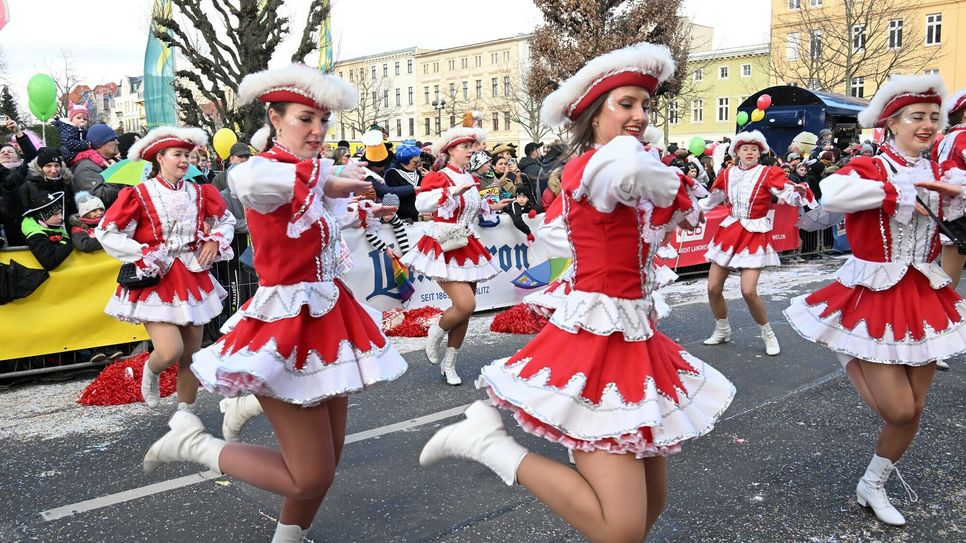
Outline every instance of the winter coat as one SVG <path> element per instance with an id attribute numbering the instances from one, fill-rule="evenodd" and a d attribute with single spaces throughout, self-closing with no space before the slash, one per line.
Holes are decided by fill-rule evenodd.
<path id="1" fill-rule="evenodd" d="M 523 217 L 527 215 L 532 211 L 536 211 L 532 203 L 528 201 L 525 205 L 521 205 L 515 201 L 505 208 L 505 213 L 510 215 L 515 227 L 520 231 L 529 237 L 531 235 L 531 231 L 528 225 L 523 221 Z"/>
<path id="2" fill-rule="evenodd" d="M 119 192 L 124 186 L 111 183 L 105 183 L 103 177 L 99 174 L 106 169 L 89 159 L 84 159 L 74 166 L 72 169 L 74 179 L 72 184 L 74 193 L 86 191 L 99 198 L 104 203 L 105 208 L 109 208 L 117 198 Z"/>
<path id="3" fill-rule="evenodd" d="M 87 253 L 104 249 L 95 237 L 94 232 L 94 228 L 86 224 L 76 215 L 71 215 L 68 220 L 70 227 L 71 244 L 80 251 Z"/>
<path id="4" fill-rule="evenodd" d="M 226 204 L 227 209 L 236 219 L 234 230 L 236 234 L 240 233 L 249 234 L 244 206 L 236 196 L 231 192 L 230 188 L 225 188 L 219 192 Z"/>
<path id="5" fill-rule="evenodd" d="M 49 276 L 48 271 L 26 267 L 11 259 L 8 264 L 0 263 L 0 305 L 5 304 L 17 299 L 25 298 L 44 282 Z"/>
<path id="6" fill-rule="evenodd" d="M 64 217 L 77 213 L 76 203 L 74 198 L 73 181 L 71 170 L 64 168 L 61 179 L 55 180 L 50 180 L 45 177 L 41 168 L 34 159 L 29 165 L 28 173 L 25 180 L 20 185 L 18 189 L 17 211 L 20 216 L 31 207 L 31 203 L 40 199 L 45 199 L 46 195 L 58 192 L 64 192 Z"/>
<path id="7" fill-rule="evenodd" d="M 31 252 L 45 270 L 51 271 L 58 267 L 70 254 L 72 250 L 72 244 L 67 231 L 63 225 L 56 227 L 46 226 L 30 216 L 23 220 L 22 231 L 27 240 L 27 244 Z"/>
<path id="8" fill-rule="evenodd" d="M 58 133 L 61 145 L 61 150 L 66 162 L 71 164 L 75 156 L 80 152 L 91 149 L 91 144 L 83 138 L 82 131 L 77 127 L 58 118 L 55 118 L 52 123 Z"/>
<path id="9" fill-rule="evenodd" d="M 417 173 L 417 181 L 416 186 L 410 183 L 397 169 L 393 168 L 386 171 L 384 176 L 387 192 L 393 192 L 399 197 L 400 203 L 397 214 L 400 218 L 412 221 L 414 222 L 418 220 L 418 212 L 415 206 L 415 190 L 421 180 Z M 379 190 L 381 184 L 376 184 L 377 196 L 382 197 Z"/>

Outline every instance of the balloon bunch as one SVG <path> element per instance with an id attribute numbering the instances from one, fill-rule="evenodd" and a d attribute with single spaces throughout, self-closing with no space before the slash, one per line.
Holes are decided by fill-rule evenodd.
<path id="1" fill-rule="evenodd" d="M 29 110 L 42 122 L 46 122 L 57 112 L 57 87 L 55 82 L 48 74 L 36 74 L 29 80 L 27 88 L 29 103 Z"/>
<path id="2" fill-rule="evenodd" d="M 762 94 L 757 100 L 757 108 L 750 114 L 750 122 L 758 122 L 764 119 L 766 110 L 772 105 L 772 98 L 767 94 Z M 737 114 L 736 119 L 738 125 L 742 127 L 749 123 L 749 113 L 742 111 Z"/>

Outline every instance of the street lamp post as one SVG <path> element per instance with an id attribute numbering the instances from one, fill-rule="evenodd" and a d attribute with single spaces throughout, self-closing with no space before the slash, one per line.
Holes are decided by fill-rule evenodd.
<path id="1" fill-rule="evenodd" d="M 437 135 L 441 135 L 441 116 L 444 109 L 446 105 L 445 99 L 437 99 L 432 102 L 432 107 L 436 110 L 437 114 L 437 120 L 436 127 Z"/>

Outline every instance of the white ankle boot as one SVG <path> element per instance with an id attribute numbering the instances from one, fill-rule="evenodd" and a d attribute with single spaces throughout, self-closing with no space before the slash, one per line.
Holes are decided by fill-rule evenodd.
<path id="1" fill-rule="evenodd" d="M 715 320 L 715 328 L 711 336 L 702 342 L 706 345 L 715 345 L 729 342 L 731 338 L 732 332 L 729 321 L 726 317 L 725 319 Z"/>
<path id="2" fill-rule="evenodd" d="M 761 330 L 760 333 L 765 345 L 766 354 L 772 356 L 778 355 L 780 352 L 780 347 L 776 336 L 769 323 L 760 326 Z"/>
<path id="3" fill-rule="evenodd" d="M 278 522 L 274 536 L 270 543 L 301 543 L 309 530 L 303 530 L 299 525 L 288 525 Z"/>
<path id="4" fill-rule="evenodd" d="M 441 374 L 445 377 L 446 381 L 449 385 L 456 386 L 461 385 L 462 381 L 456 370 L 456 360 L 459 350 L 452 347 L 446 347 L 445 353 L 442 360 L 441 369 Z"/>
<path id="5" fill-rule="evenodd" d="M 144 456 L 143 467 L 145 473 L 153 472 L 161 464 L 177 462 L 193 462 L 203 465 L 221 475 L 218 459 L 222 448 L 226 445 L 224 441 L 214 438 L 206 432 L 200 419 L 192 413 L 179 410 L 173 415 L 168 424 L 171 430 L 152 445 Z"/>
<path id="6" fill-rule="evenodd" d="M 236 398 L 225 398 L 219 402 L 220 411 L 224 414 L 222 427 L 223 439 L 227 442 L 233 442 L 238 441 L 238 437 L 245 424 L 251 419 L 263 413 L 261 405 L 257 398 L 253 395 L 247 395 Z"/>
<path id="7" fill-rule="evenodd" d="M 886 493 L 884 486 L 895 466 L 889 459 L 874 455 L 865 473 L 858 483 L 856 490 L 856 496 L 858 503 L 864 507 L 870 507 L 881 522 L 895 526 L 903 526 L 907 523 L 902 514 L 893 507 Z M 896 472 L 910 496 L 910 501 L 914 502 L 919 500 L 912 490 L 902 479 L 897 469 Z"/>
<path id="8" fill-rule="evenodd" d="M 939 370 L 949 370 L 949 365 L 945 361 L 941 359 L 937 359 L 936 362 L 936 368 Z"/>
<path id="9" fill-rule="evenodd" d="M 153 408 L 158 407 L 161 397 L 159 387 L 160 375 L 154 373 L 149 367 L 146 360 L 143 369 L 141 388 L 142 396 L 147 406 Z"/>
<path id="10" fill-rule="evenodd" d="M 493 471 L 509 486 L 515 483 L 517 469 L 528 451 L 505 433 L 500 413 L 485 401 L 480 400 L 473 403 L 465 413 L 466 420 L 442 428 L 428 441 L 422 450 L 419 459 L 420 466 L 428 466 L 447 457 L 467 459 L 481 463 Z"/>
<path id="11" fill-rule="evenodd" d="M 179 402 L 177 406 L 177 411 L 187 411 L 193 413 L 195 412 L 194 407 L 195 409 L 195 404 L 193 403 Z"/>
<path id="12" fill-rule="evenodd" d="M 440 363 L 440 350 L 442 349 L 442 345 L 447 336 L 447 332 L 441 328 L 437 323 L 429 327 L 425 352 L 428 360 L 431 364 L 435 365 Z"/>

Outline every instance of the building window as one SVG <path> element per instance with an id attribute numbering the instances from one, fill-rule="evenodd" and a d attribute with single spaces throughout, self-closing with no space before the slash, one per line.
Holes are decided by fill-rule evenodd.
<path id="1" fill-rule="evenodd" d="M 511 131 L 511 125 L 510 112 L 504 112 L 504 120 L 505 130 L 509 131 L 510 129 Z"/>
<path id="2" fill-rule="evenodd" d="M 719 67 L 719 79 L 728 79 L 729 75 L 729 70 L 727 66 L 721 66 L 723 67 Z"/>
<path id="3" fill-rule="evenodd" d="M 491 82 L 492 86 L 491 90 L 492 92 L 492 96 L 496 98 L 499 94 L 498 93 L 499 88 L 498 87 L 498 78 L 492 78 Z"/>
<path id="4" fill-rule="evenodd" d="M 788 0 L 788 8 L 789 10 L 793 10 L 800 9 L 801 7 L 801 0 Z"/>
<path id="5" fill-rule="evenodd" d="M 430 99 L 429 88 L 428 86 L 424 86 L 424 93 L 425 103 L 426 105 L 430 104 Z"/>
<path id="6" fill-rule="evenodd" d="M 898 49 L 902 47 L 903 23 L 903 19 L 894 19 L 889 21 L 889 49 Z"/>
<path id="7" fill-rule="evenodd" d="M 340 121 L 340 139 L 344 139 L 346 138 L 345 133 L 345 126 L 344 122 Z"/>
<path id="8" fill-rule="evenodd" d="M 703 100 L 699 99 L 691 100 L 691 115 L 692 123 L 703 123 Z"/>
<path id="9" fill-rule="evenodd" d="M 703 69 L 699 68 L 694 71 L 693 77 L 694 81 L 702 81 L 703 79 Z"/>
<path id="10" fill-rule="evenodd" d="M 496 65 L 498 62 L 498 53 L 491 53 L 491 63 L 492 65 Z"/>
<path id="11" fill-rule="evenodd" d="M 439 85 L 434 85 L 434 98 L 435 100 L 439 100 Z"/>
<path id="12" fill-rule="evenodd" d="M 448 62 L 448 66 L 450 71 L 454 71 L 455 69 L 455 61 L 454 59 L 450 59 Z"/>
<path id="13" fill-rule="evenodd" d="M 374 64 L 371 68 L 371 71 L 372 79 L 376 79 L 377 75 L 377 69 L 375 65 Z"/>
<path id="14" fill-rule="evenodd" d="M 505 51 L 504 54 L 504 62 L 507 64 L 509 64 L 510 60 L 510 55 L 509 51 Z"/>
<path id="15" fill-rule="evenodd" d="M 354 82 L 355 79 L 354 74 L 354 70 L 350 70 L 349 73 L 349 80 L 350 82 Z"/>
<path id="16" fill-rule="evenodd" d="M 401 119 L 397 119 L 396 121 L 396 125 L 397 137 L 401 138 L 402 136 L 402 123 Z"/>
<path id="17" fill-rule="evenodd" d="M 344 78 L 343 73 L 344 72 L 340 71 L 338 73 L 339 78 Z"/>
<path id="18" fill-rule="evenodd" d="M 931 14 L 927 16 L 926 41 L 926 45 L 936 45 L 941 43 L 941 34 L 942 14 Z"/>
<path id="19" fill-rule="evenodd" d="M 750 64 L 742 64 L 741 67 L 741 77 L 750 77 L 752 74 L 752 65 Z"/>
<path id="20" fill-rule="evenodd" d="M 476 55 L 475 58 L 475 66 L 477 67 L 481 67 L 482 65 L 482 55 Z"/>
<path id="21" fill-rule="evenodd" d="M 477 99 L 481 99 L 482 97 L 482 80 L 478 79 L 476 80 L 475 93 Z"/>
<path id="22" fill-rule="evenodd" d="M 424 69 L 424 75 L 428 74 L 428 64 L 425 64 L 423 65 Z"/>
<path id="23" fill-rule="evenodd" d="M 387 108 L 389 107 L 389 94 L 388 90 L 384 90 L 383 93 L 383 99 L 384 107 Z"/>
<path id="24" fill-rule="evenodd" d="M 822 31 L 810 31 L 810 59 L 820 59 L 822 52 Z"/>
<path id="25" fill-rule="evenodd" d="M 401 106 L 401 89 L 397 88 L 395 91 L 395 97 L 396 107 Z"/>
<path id="26" fill-rule="evenodd" d="M 810 7 L 822 7 L 823 3 L 823 0 L 810 0 L 810 4 L 809 2 Z"/>
<path id="27" fill-rule="evenodd" d="M 366 72 L 364 68 L 360 68 L 359 73 L 360 71 L 360 80 L 365 80 L 366 76 Z"/>
<path id="28" fill-rule="evenodd" d="M 512 92 L 511 91 L 511 78 L 508 76 L 504 76 L 504 95 L 507 96 L 511 96 Z"/>
<path id="29" fill-rule="evenodd" d="M 493 113 L 492 120 L 493 118 L 493 126 L 492 130 L 494 131 L 498 131 L 500 130 L 499 125 L 499 113 Z"/>
<path id="30" fill-rule="evenodd" d="M 388 77 L 388 64 L 383 64 L 383 77 Z"/>
<path id="31" fill-rule="evenodd" d="M 667 115 L 669 124 L 679 124 L 679 107 L 677 101 L 672 101 L 668 103 L 668 113 Z"/>
<path id="32" fill-rule="evenodd" d="M 394 74 L 397 76 L 401 75 L 400 74 L 400 63 L 399 61 L 395 61 L 394 66 Z"/>
<path id="33" fill-rule="evenodd" d="M 939 70 L 937 69 L 928 69 L 924 71 L 925 76 L 926 75 L 939 75 Z"/>
<path id="34" fill-rule="evenodd" d="M 434 61 L 433 66 L 434 73 L 438 73 L 439 71 L 439 63 Z"/>
<path id="35" fill-rule="evenodd" d="M 456 125 L 456 116 L 452 114 L 451 115 L 449 121 L 449 123 L 451 127 Z"/>
<path id="36" fill-rule="evenodd" d="M 468 81 L 464 81 L 462 84 L 462 89 L 463 99 L 468 101 L 469 93 Z"/>
<path id="37" fill-rule="evenodd" d="M 727 122 L 729 119 L 729 98 L 725 97 L 726 98 L 718 98 L 717 117 L 717 122 Z"/>
<path id="38" fill-rule="evenodd" d="M 372 100 L 372 104 L 374 107 L 378 107 L 378 95 L 377 91 L 373 91 L 371 92 Z"/>
<path id="39" fill-rule="evenodd" d="M 407 73 L 412 75 L 413 71 L 413 61 L 414 60 L 411 59 L 407 60 Z"/>
<path id="40" fill-rule="evenodd" d="M 865 49 L 866 45 L 866 39 L 867 37 L 865 25 L 854 25 L 852 28 L 852 51 L 855 52 Z"/>
<path id="41" fill-rule="evenodd" d="M 461 69 L 466 69 L 467 67 L 467 58 L 463 58 L 459 59 L 461 60 L 460 65 L 461 63 Z"/>
<path id="42" fill-rule="evenodd" d="M 435 124 L 435 129 L 438 134 L 442 132 L 441 125 L 441 117 L 437 116 Z"/>
<path id="43" fill-rule="evenodd" d="M 408 91 L 408 102 L 409 106 L 414 105 L 414 88 L 409 86 Z"/>
<path id="44" fill-rule="evenodd" d="M 864 77 L 857 77 L 851 79 L 850 92 L 850 96 L 860 98 L 864 98 Z"/>
<path id="45" fill-rule="evenodd" d="M 428 117 L 424 119 L 425 123 L 425 135 L 431 135 L 431 124 L 430 117 L 429 119 Z"/>
<path id="46" fill-rule="evenodd" d="M 449 96 L 453 99 L 455 100 L 456 94 L 456 84 L 452 82 L 449 85 Z"/>
<path id="47" fill-rule="evenodd" d="M 786 38 L 786 60 L 799 60 L 800 42 L 800 33 L 789 33 Z"/>
<path id="48" fill-rule="evenodd" d="M 415 136 L 415 125 L 414 118 L 410 118 L 408 119 L 409 131 L 409 136 L 411 137 Z"/>

